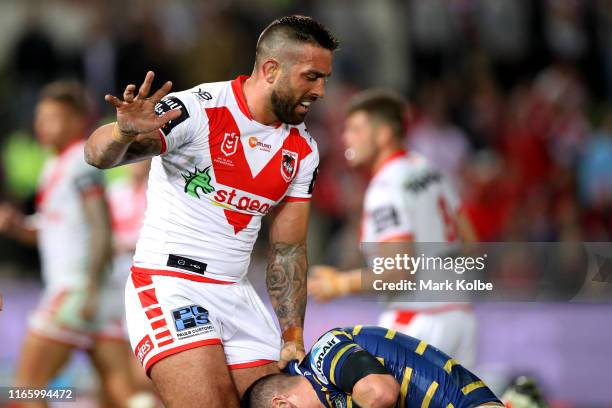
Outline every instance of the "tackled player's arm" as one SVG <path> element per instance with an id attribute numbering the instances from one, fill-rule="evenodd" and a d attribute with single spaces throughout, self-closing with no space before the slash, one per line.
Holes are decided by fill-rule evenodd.
<path id="1" fill-rule="evenodd" d="M 270 229 L 270 247 L 266 277 L 267 290 L 281 328 L 284 344 L 281 354 L 281 369 L 290 360 L 296 358 L 301 360 L 304 356 L 303 329 L 307 295 L 306 280 L 308 267 L 306 241 L 310 208 L 309 202 L 303 201 L 288 202 L 276 208 L 273 217 Z"/>

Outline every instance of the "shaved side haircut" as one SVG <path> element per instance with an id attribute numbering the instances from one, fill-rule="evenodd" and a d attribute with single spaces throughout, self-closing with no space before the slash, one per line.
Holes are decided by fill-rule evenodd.
<path id="1" fill-rule="evenodd" d="M 338 41 L 324 25 L 315 20 L 310 17 L 298 15 L 292 15 L 280 18 L 274 21 L 265 28 L 259 37 L 256 48 L 256 66 L 266 59 L 277 55 L 278 51 L 286 47 L 289 43 L 300 44 L 311 44 L 332 51 L 336 50 L 339 44 Z"/>

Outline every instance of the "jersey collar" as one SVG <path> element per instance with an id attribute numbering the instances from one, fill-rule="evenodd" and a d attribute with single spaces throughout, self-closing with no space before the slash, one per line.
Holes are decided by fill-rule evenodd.
<path id="1" fill-rule="evenodd" d="M 245 75 L 241 75 L 234 79 L 231 83 L 231 87 L 239 108 L 242 113 L 250 120 L 259 123 L 253 117 L 249 109 L 244 92 L 243 86 L 247 79 L 251 78 Z M 282 123 L 279 121 L 274 124 L 273 126 L 269 126 L 261 124 L 263 126 L 275 128 L 279 128 Z"/>
<path id="2" fill-rule="evenodd" d="M 381 173 L 382 170 L 388 165 L 398 159 L 407 156 L 407 151 L 404 149 L 399 149 L 386 158 L 383 162 L 373 169 L 371 177 L 372 178 Z"/>

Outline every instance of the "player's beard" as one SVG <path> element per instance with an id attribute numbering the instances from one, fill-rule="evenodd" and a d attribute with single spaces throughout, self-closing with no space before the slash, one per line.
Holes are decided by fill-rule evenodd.
<path id="1" fill-rule="evenodd" d="M 307 113 L 298 113 L 296 109 L 300 103 L 301 97 L 295 97 L 291 91 L 292 91 L 289 85 L 285 82 L 274 89 L 271 95 L 271 102 L 273 111 L 278 120 L 284 123 L 295 125 L 302 123 Z"/>

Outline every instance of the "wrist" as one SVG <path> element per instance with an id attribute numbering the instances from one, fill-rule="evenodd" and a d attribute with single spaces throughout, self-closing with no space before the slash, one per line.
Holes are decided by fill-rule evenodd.
<path id="1" fill-rule="evenodd" d="M 303 344 L 303 328 L 301 327 L 289 327 L 283 331 L 282 336 L 284 342 L 296 342 L 302 344 Z"/>
<path id="2" fill-rule="evenodd" d="M 137 133 L 131 133 L 121 130 L 117 122 L 115 122 L 112 131 L 112 137 L 114 141 L 124 144 L 128 144 L 132 142 L 135 138 L 137 135 Z"/>

